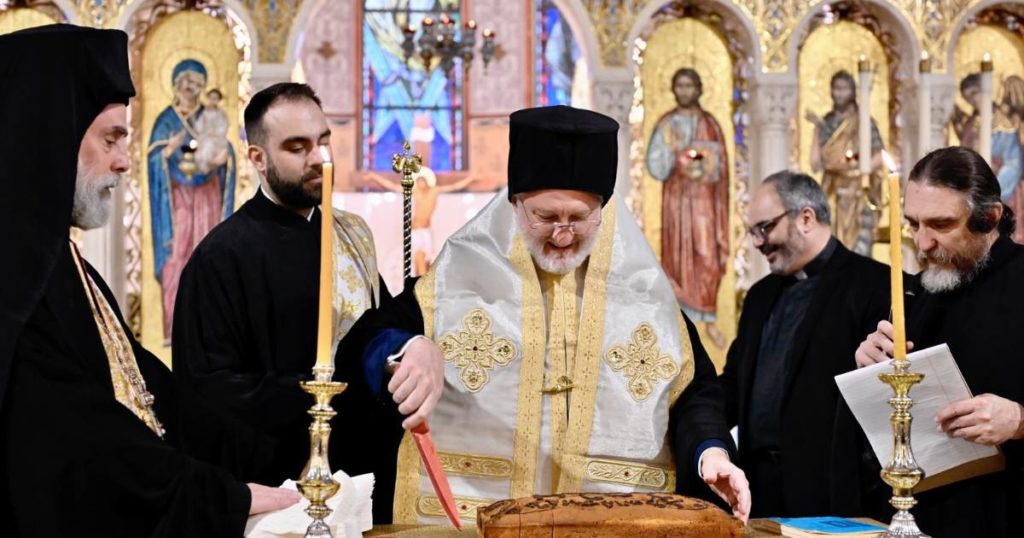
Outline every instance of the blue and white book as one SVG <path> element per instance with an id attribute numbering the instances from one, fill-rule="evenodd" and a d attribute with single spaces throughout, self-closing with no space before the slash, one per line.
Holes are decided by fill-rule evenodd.
<path id="1" fill-rule="evenodd" d="M 789 518 L 772 518 L 768 520 L 779 526 L 772 525 L 771 531 L 780 532 L 783 536 L 795 538 L 809 538 L 827 536 L 841 536 L 847 538 L 865 538 L 874 537 L 887 528 L 864 520 L 828 516 L 826 517 Z"/>

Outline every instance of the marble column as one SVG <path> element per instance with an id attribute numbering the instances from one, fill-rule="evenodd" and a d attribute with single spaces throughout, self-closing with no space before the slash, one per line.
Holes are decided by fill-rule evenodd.
<path id="1" fill-rule="evenodd" d="M 947 125 L 952 114 L 958 89 L 958 82 L 951 73 L 932 73 L 930 81 L 931 93 L 931 104 L 930 147 L 935 149 L 947 146 L 949 142 L 947 136 Z"/>
<path id="2" fill-rule="evenodd" d="M 617 178 L 615 192 L 621 199 L 626 199 L 631 190 L 630 163 L 631 129 L 629 117 L 633 102 L 634 86 L 632 73 L 626 69 L 609 71 L 594 77 L 592 85 L 592 109 L 607 115 L 619 122 L 618 140 L 619 144 Z"/>
<path id="3" fill-rule="evenodd" d="M 789 168 L 790 164 L 789 160 L 791 140 L 790 124 L 795 112 L 798 92 L 798 81 L 796 75 L 786 74 L 762 74 L 755 80 L 752 92 L 752 112 L 751 147 L 753 153 L 749 188 L 754 189 L 763 178 L 775 172 Z"/>
<path id="4" fill-rule="evenodd" d="M 795 112 L 798 92 L 798 78 L 793 74 L 762 74 L 755 80 L 752 91 L 750 147 L 751 153 L 751 166 L 747 196 L 751 196 L 762 180 L 770 174 L 790 168 L 790 155 L 791 141 L 790 124 Z M 748 267 L 743 279 L 736 284 L 741 289 L 747 289 L 769 272 L 765 258 L 749 244 L 750 238 L 745 236 L 744 241 L 747 241 Z"/>

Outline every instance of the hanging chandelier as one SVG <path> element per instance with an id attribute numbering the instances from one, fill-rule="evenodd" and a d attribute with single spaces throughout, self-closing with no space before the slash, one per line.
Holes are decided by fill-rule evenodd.
<path id="1" fill-rule="evenodd" d="M 403 29 L 404 37 L 402 48 L 406 65 L 415 54 L 422 60 L 425 70 L 429 71 L 436 67 L 440 67 L 447 78 L 451 79 L 456 60 L 461 61 L 464 72 L 468 72 L 475 54 L 477 23 L 473 20 L 466 21 L 463 25 L 461 31 L 457 30 L 456 22 L 446 14 L 441 14 L 440 19 L 426 18 L 422 20 L 422 32 L 417 40 L 415 36 L 417 29 L 410 25 Z M 485 28 L 482 33 L 483 40 L 479 50 L 485 70 L 497 52 L 496 35 L 492 29 Z"/>

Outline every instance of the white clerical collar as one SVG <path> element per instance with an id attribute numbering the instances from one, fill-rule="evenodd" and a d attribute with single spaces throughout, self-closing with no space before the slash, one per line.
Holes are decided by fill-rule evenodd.
<path id="1" fill-rule="evenodd" d="M 271 200 L 274 204 L 284 208 L 284 205 L 279 202 L 279 201 L 273 193 L 265 188 L 265 184 L 261 181 L 260 189 L 264 196 Z M 311 222 L 312 217 L 315 211 L 315 207 L 309 209 L 309 211 L 305 218 L 308 222 Z"/>

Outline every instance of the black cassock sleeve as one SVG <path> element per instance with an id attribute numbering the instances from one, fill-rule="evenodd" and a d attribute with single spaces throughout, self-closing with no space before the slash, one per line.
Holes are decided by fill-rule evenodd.
<path id="1" fill-rule="evenodd" d="M 725 422 L 722 392 L 714 366 L 701 343 L 695 326 L 690 320 L 685 319 L 693 351 L 694 369 L 693 379 L 672 407 L 670 417 L 670 433 L 677 474 L 676 491 L 681 494 L 699 497 L 716 503 L 725 508 L 729 508 L 703 481 L 698 475 L 696 465 L 697 450 L 706 442 L 713 441 L 715 446 L 724 446 L 729 453 L 731 459 L 735 460 L 735 447 Z"/>
<path id="2" fill-rule="evenodd" d="M 114 399 L 109 387 L 98 382 L 48 328 L 53 326 L 53 318 L 38 312 L 19 340 L 4 419 L 3 468 L 16 536 L 101 536 L 122 537 L 240 536 L 244 530 L 250 502 L 248 487 L 225 470 L 187 455 L 186 449 L 195 449 L 203 459 L 215 460 L 242 473 L 260 458 L 249 451 L 239 449 L 233 463 L 227 454 L 250 439 L 233 437 L 239 430 L 217 423 L 214 416 L 174 410 L 169 373 L 147 352 L 136 357 L 158 402 L 158 411 L 168 422 L 168 443 L 156 436 L 144 423 Z"/>

